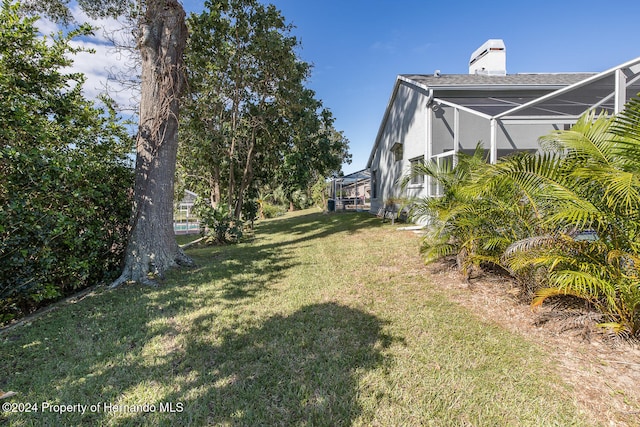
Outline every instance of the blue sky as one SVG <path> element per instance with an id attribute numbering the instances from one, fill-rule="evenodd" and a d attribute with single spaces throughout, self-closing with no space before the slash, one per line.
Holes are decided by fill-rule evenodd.
<path id="1" fill-rule="evenodd" d="M 300 58 L 315 65 L 309 85 L 336 117 L 335 127 L 349 139 L 354 162 L 342 168 L 346 174 L 365 167 L 397 75 L 407 73 L 433 73 L 437 68 L 444 74 L 467 73 L 470 54 L 489 38 L 502 38 L 507 46 L 507 73 L 540 72 L 573 72 L 602 71 L 640 56 L 640 0 L 595 1 L 539 0 L 535 1 L 501 0 L 480 1 L 430 0 L 270 0 L 294 26 L 293 34 L 301 41 Z M 204 1 L 182 0 L 187 12 L 202 12 Z M 94 67 L 102 65 L 94 58 L 88 62 Z"/>

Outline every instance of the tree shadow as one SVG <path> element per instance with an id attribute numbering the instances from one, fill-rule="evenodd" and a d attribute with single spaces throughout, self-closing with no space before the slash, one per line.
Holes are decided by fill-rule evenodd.
<path id="1" fill-rule="evenodd" d="M 393 340 L 382 331 L 383 322 L 370 314 L 335 303 L 307 305 L 289 316 L 275 315 L 261 325 L 241 333 L 229 331 L 217 347 L 195 340 L 188 342 L 180 367 L 191 366 L 190 354 L 199 355 L 207 354 L 206 370 L 190 387 L 207 389 L 206 393 L 195 399 L 185 400 L 188 390 L 182 390 L 166 399 L 183 402 L 185 406 L 203 407 L 201 414 L 207 418 L 200 421 L 216 425 L 348 425 L 363 411 L 358 401 L 359 379 L 367 372 L 383 364 L 384 358 L 382 352 Z"/>
<path id="2" fill-rule="evenodd" d="M 267 234 L 282 232 L 286 232 L 289 236 L 296 236 L 275 245 L 281 246 L 299 243 L 325 237 L 338 233 L 345 233 L 349 235 L 357 234 L 364 229 L 368 229 L 385 226 L 377 217 L 376 217 L 367 212 L 351 213 L 333 213 L 329 214 L 315 213 L 282 220 L 259 224 L 259 230 Z"/>
<path id="3" fill-rule="evenodd" d="M 150 404 L 156 409 L 151 412 L 135 412 L 118 419 L 104 405 L 99 412 L 58 414 L 43 411 L 29 416 L 32 421 L 42 425 L 68 424 L 77 425 L 247 425 L 324 425 L 331 426 L 350 425 L 364 410 L 358 398 L 363 391 L 360 381 L 367 373 L 385 364 L 384 350 L 395 340 L 383 331 L 385 322 L 372 315 L 350 307 L 330 302 L 305 306 L 289 315 L 274 315 L 255 327 L 245 328 L 231 325 L 216 337 L 204 333 L 200 326 L 216 322 L 215 315 L 205 315 L 194 321 L 189 331 L 176 324 L 147 325 L 144 341 L 129 345 L 128 340 L 104 346 L 96 335 L 96 349 L 106 353 L 96 359 L 94 368 L 62 372 L 48 384 L 61 396 L 47 399 L 59 403 L 103 403 L 133 405 Z M 138 357 L 152 341 L 165 347 L 153 360 Z M 133 401 L 124 397 L 135 389 L 149 396 L 143 401 Z M 114 356 L 119 352 L 117 347 L 126 348 L 129 356 Z"/>
<path id="4" fill-rule="evenodd" d="M 221 424 L 244 425 L 348 425 L 363 411 L 358 399 L 360 377 L 384 362 L 383 351 L 392 339 L 383 333 L 384 322 L 365 312 L 335 303 L 312 304 L 289 315 L 275 315 L 264 321 L 249 322 L 252 313 L 226 312 L 237 319 L 225 319 L 223 328 L 212 334 L 211 329 L 222 309 L 234 306 L 241 310 L 247 299 L 269 291 L 272 283 L 281 280 L 288 270 L 298 264 L 294 245 L 337 232 L 374 226 L 380 222 L 356 217 L 335 219 L 318 216 L 284 221 L 262 232 L 293 232 L 289 239 L 211 250 L 193 251 L 201 267 L 169 273 L 163 285 L 153 291 L 137 286 L 124 286 L 116 291 L 102 293 L 73 306 L 66 306 L 37 322 L 10 346 L 16 351 L 6 357 L 7 372 L 29 372 L 39 365 L 40 373 L 2 378 L 0 383 L 33 398 L 75 403 L 116 402 L 140 392 L 151 393 L 147 403 L 182 402 L 185 413 L 130 414 L 126 419 L 115 420 L 108 413 L 68 414 L 61 418 L 55 414 L 38 413 L 32 421 L 54 424 L 63 419 L 72 424 L 217 425 Z M 189 324 L 179 319 L 184 313 L 195 313 Z M 163 391 L 153 396 L 154 383 Z M 46 321 L 56 315 L 55 323 Z M 211 281 L 216 286 L 202 286 Z"/>
<path id="5" fill-rule="evenodd" d="M 287 270 L 299 264 L 293 249 L 301 244 L 338 233 L 354 234 L 364 229 L 382 226 L 381 220 L 367 213 L 355 213 L 327 215 L 320 213 L 313 213 L 264 223 L 258 225 L 259 234 L 266 237 L 257 237 L 248 244 L 190 250 L 189 254 L 195 261 L 198 267 L 192 269 L 169 273 L 168 277 L 173 281 L 203 282 L 224 280 L 225 284 L 221 288 L 223 298 L 230 300 L 239 300 L 254 296 L 282 278 Z M 287 237 L 272 243 L 269 236 L 279 233 Z"/>

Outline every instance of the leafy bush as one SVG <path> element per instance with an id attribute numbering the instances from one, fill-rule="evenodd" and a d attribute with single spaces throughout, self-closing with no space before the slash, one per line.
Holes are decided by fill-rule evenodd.
<path id="1" fill-rule="evenodd" d="M 601 325 L 619 334 L 638 337 L 640 333 L 640 186 L 640 100 L 632 99 L 618 117 L 596 116 L 593 112 L 585 114 L 569 131 L 557 131 L 541 139 L 547 152 L 536 154 L 524 153 L 501 159 L 495 166 L 462 154 L 456 167 L 449 166 L 441 170 L 427 165 L 416 171 L 432 176 L 444 189 L 444 197 L 421 200 L 416 206 L 418 214 L 427 216 L 433 226 L 422 244 L 428 261 L 444 255 L 456 255 L 463 270 L 486 263 L 502 267 L 513 275 L 531 297 L 533 306 L 541 305 L 547 298 L 564 295 L 581 298 L 600 310 L 605 320 Z M 589 230 L 595 239 L 580 238 L 581 231 Z"/>
<path id="2" fill-rule="evenodd" d="M 273 218 L 277 217 L 282 216 L 287 212 L 287 207 L 280 205 L 274 205 L 267 202 L 264 202 L 262 206 L 262 211 L 264 218 Z"/>
<path id="3" fill-rule="evenodd" d="M 305 209 L 312 206 L 313 202 L 312 198 L 307 195 L 304 191 L 300 190 L 296 190 L 291 195 L 294 206 L 297 209 Z"/>
<path id="4" fill-rule="evenodd" d="M 197 199 L 194 205 L 194 210 L 196 214 L 200 218 L 201 232 L 208 243 L 226 244 L 239 242 L 243 234 L 243 223 L 235 219 L 226 207 L 222 206 L 213 207 L 201 199 Z"/>
<path id="5" fill-rule="evenodd" d="M 65 56 L 76 51 L 69 46 L 70 38 L 89 32 L 87 27 L 56 38 L 50 43 L 38 37 L 33 18 L 21 18 L 16 7 L 3 2 L 0 20 L 0 122 L 0 174 L 3 178 L 0 182 L 0 324 L 30 312 L 51 300 L 109 278 L 111 271 L 118 268 L 126 242 L 128 222 L 131 210 L 128 192 L 132 185 L 133 176 L 126 155 L 131 150 L 131 139 L 118 123 L 112 108 L 99 109 L 83 98 L 80 91 L 84 78 L 76 74 L 62 74 L 61 69 L 72 64 Z"/>

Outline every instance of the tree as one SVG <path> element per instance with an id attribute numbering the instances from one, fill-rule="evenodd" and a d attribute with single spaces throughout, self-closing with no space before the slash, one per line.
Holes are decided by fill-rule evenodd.
<path id="1" fill-rule="evenodd" d="M 276 165 L 273 185 L 279 184 L 287 197 L 291 211 L 293 207 L 293 194 L 300 191 L 308 192 L 317 180 L 338 173 L 343 162 L 350 162 L 351 157 L 348 151 L 348 141 L 341 132 L 337 131 L 333 126 L 334 118 L 328 109 L 322 108 L 322 104 L 316 100 L 314 92 L 308 89 L 301 92 L 301 96 L 299 100 L 294 106 L 292 113 L 297 119 L 291 122 L 290 146 L 283 153 L 283 161 Z"/>
<path id="2" fill-rule="evenodd" d="M 126 0 L 80 0 L 79 5 L 91 16 L 115 16 L 123 14 L 138 20 L 137 47 L 141 56 L 141 95 L 138 132 L 136 140 L 136 160 L 133 210 L 130 234 L 122 274 L 111 286 L 115 287 L 129 280 L 144 283 L 152 283 L 151 277 L 160 276 L 167 270 L 178 265 L 189 265 L 192 261 L 178 248 L 173 229 L 173 192 L 177 148 L 178 144 L 177 133 L 180 99 L 185 83 L 183 55 L 188 35 L 183 6 L 176 0 L 148 0 L 137 2 Z M 69 14 L 66 0 L 46 0 L 29 3 L 35 9 L 53 13 L 59 20 L 69 20 Z"/>
<path id="3" fill-rule="evenodd" d="M 235 218 L 240 218 L 247 197 L 257 196 L 262 185 L 270 184 L 273 189 L 278 178 L 287 179 L 286 189 L 290 193 L 315 181 L 316 174 L 325 172 L 327 163 L 338 169 L 346 154 L 346 139 L 332 137 L 338 134 L 332 128 L 333 120 L 330 114 L 304 85 L 311 67 L 299 59 L 295 51 L 298 43 L 280 12 L 272 5 L 265 6 L 254 0 L 229 0 L 215 3 L 207 2 L 208 11 L 190 17 L 191 36 L 187 54 L 190 82 L 190 89 L 182 133 L 189 143 L 182 145 L 179 160 L 184 180 L 190 187 L 207 194 L 212 207 L 224 203 Z M 333 150 L 335 140 L 341 145 L 341 149 Z"/>
<path id="4" fill-rule="evenodd" d="M 114 270 L 119 268 L 126 240 L 130 203 L 128 191 L 134 181 L 128 157 L 133 142 L 107 99 L 103 100 L 106 108 L 99 108 L 82 96 L 81 87 L 84 79 L 82 75 L 64 70 L 72 64 L 72 55 L 80 49 L 70 47 L 73 37 L 90 34 L 90 28 L 83 26 L 64 35 L 59 34 L 44 38 L 39 37 L 34 18 L 21 18 L 17 7 L 5 1 L 0 16 L 0 123 L 0 209 L 0 323 L 30 311 L 54 299 L 103 280 L 112 280 Z"/>
<path id="5" fill-rule="evenodd" d="M 183 63 L 183 54 L 188 35 L 183 7 L 175 0 L 147 0 L 145 12 L 140 21 L 138 44 L 142 59 L 141 96 L 136 152 L 133 220 L 131 232 L 126 252 L 123 274 L 111 286 L 116 286 L 128 280 L 149 283 L 149 275 L 161 275 L 169 269 L 179 265 L 188 265 L 192 262 L 177 245 L 173 228 L 173 206 L 174 182 L 178 144 L 178 129 L 179 101 L 185 82 Z"/>

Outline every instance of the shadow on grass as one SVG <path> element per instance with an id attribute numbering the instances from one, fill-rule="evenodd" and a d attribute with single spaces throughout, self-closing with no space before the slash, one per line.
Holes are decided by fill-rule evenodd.
<path id="1" fill-rule="evenodd" d="M 382 351 L 391 340 L 382 333 L 383 321 L 364 312 L 334 303 L 308 305 L 287 316 L 275 315 L 262 322 L 243 323 L 238 314 L 239 307 L 226 312 L 227 318 L 221 321 L 212 307 L 228 308 L 242 304 L 268 290 L 270 284 L 283 278 L 287 270 L 297 265 L 295 245 L 338 232 L 354 233 L 361 228 L 377 226 L 370 216 L 313 214 L 260 224 L 261 236 L 255 243 L 189 251 L 201 267 L 168 274 L 164 285 L 154 290 L 137 286 L 126 286 L 113 292 L 105 292 L 52 312 L 27 327 L 0 338 L 0 350 L 6 374 L 0 378 L 0 387 L 19 392 L 18 402 L 34 401 L 67 404 L 140 404 L 181 403 L 181 413 L 135 413 L 115 418 L 113 412 L 71 413 L 4 414 L 11 424 L 70 425 L 190 425 L 221 424 L 248 425 L 346 425 L 356 418 L 362 409 L 357 401 L 359 377 L 383 362 Z M 198 313 L 203 312 L 188 325 L 174 320 L 186 313 Z M 218 322 L 222 325 L 213 336 L 207 329 Z"/>
<path id="2" fill-rule="evenodd" d="M 172 326 L 146 330 L 147 340 L 161 339 L 170 349 L 151 361 L 139 358 L 140 348 L 129 349 L 129 355 L 116 355 L 107 352 L 96 359 L 93 370 L 80 369 L 50 383 L 49 402 L 67 404 L 95 404 L 101 401 L 102 411 L 90 413 L 69 412 L 62 414 L 44 411 L 33 414 L 9 414 L 9 422 L 45 425 L 248 425 L 350 425 L 363 410 L 358 400 L 360 378 L 384 363 L 383 351 L 393 340 L 383 332 L 384 321 L 362 311 L 334 303 L 306 305 L 288 316 L 274 315 L 258 326 L 241 331 L 229 328 L 213 344 L 207 335 L 179 331 Z M 122 407 L 146 404 L 156 408 L 151 412 L 136 412 Z M 182 333 L 181 345 L 169 342 Z M 117 411 L 105 409 L 107 403 L 111 409 L 121 405 Z"/>
<path id="3" fill-rule="evenodd" d="M 361 213 L 333 213 L 329 214 L 319 213 L 314 213 L 278 220 L 259 223 L 256 230 L 267 235 L 280 234 L 285 234 L 289 237 L 276 246 L 289 245 L 299 243 L 329 236 L 338 233 L 344 233 L 348 235 L 358 234 L 362 229 L 368 229 L 385 226 L 381 220 L 370 214 L 365 212 Z"/>
<path id="4" fill-rule="evenodd" d="M 295 257 L 294 250 L 297 245 L 338 233 L 353 234 L 361 230 L 382 226 L 381 221 L 367 213 L 332 214 L 313 213 L 263 222 L 256 227 L 256 237 L 251 243 L 213 248 L 193 249 L 188 251 L 199 267 L 191 270 L 174 272 L 168 279 L 175 282 L 192 282 L 199 283 L 211 281 L 225 281 L 220 289 L 222 297 L 228 300 L 238 300 L 251 297 L 284 277 L 287 270 L 299 264 Z"/>
<path id="5" fill-rule="evenodd" d="M 221 345 L 215 347 L 193 340 L 179 366 L 185 369 L 190 365 L 189 353 L 209 356 L 204 366 L 206 372 L 190 387 L 205 388 L 206 392 L 198 398 L 185 401 L 185 405 L 197 409 L 197 418 L 210 424 L 259 425 L 347 425 L 362 412 L 357 399 L 359 376 L 383 363 L 381 350 L 389 345 L 391 339 L 383 334 L 381 320 L 361 311 L 333 303 L 308 305 L 288 316 L 274 316 L 261 325 L 242 333 L 230 332 L 225 336 Z M 167 399 L 184 401 L 185 390 L 181 390 Z"/>

